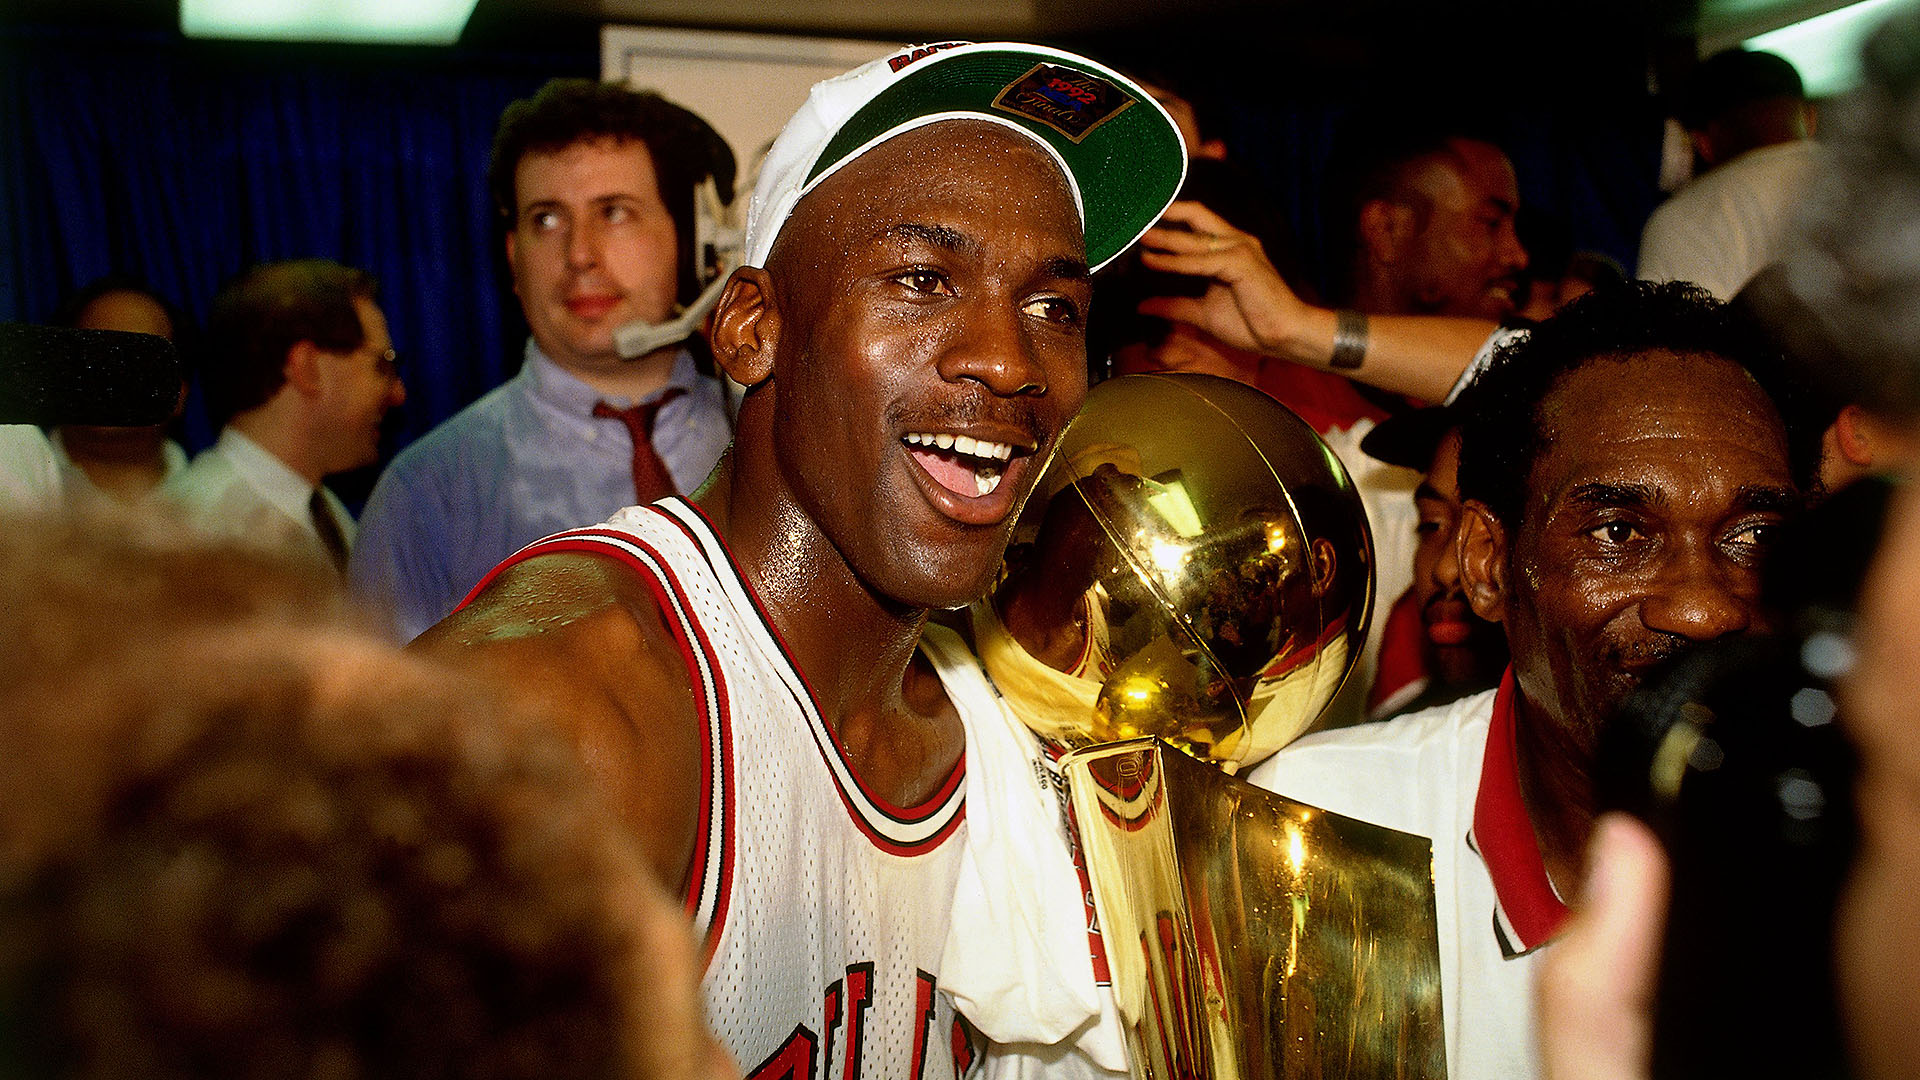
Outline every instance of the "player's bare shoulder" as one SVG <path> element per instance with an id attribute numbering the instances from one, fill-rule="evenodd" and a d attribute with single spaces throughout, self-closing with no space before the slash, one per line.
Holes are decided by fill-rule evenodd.
<path id="1" fill-rule="evenodd" d="M 686 663 L 659 611 L 651 589 L 638 572 L 620 561 L 588 554 L 558 552 L 539 555 L 505 568 L 467 605 L 422 635 L 411 647 L 497 686 L 503 693 L 545 714 L 574 741 L 587 765 L 621 813 L 634 823 L 644 847 L 670 885 L 682 880 L 693 841 L 704 721 L 696 709 Z"/>

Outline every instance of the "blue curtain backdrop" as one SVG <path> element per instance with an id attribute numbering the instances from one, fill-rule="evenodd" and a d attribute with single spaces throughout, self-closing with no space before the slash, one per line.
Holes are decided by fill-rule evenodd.
<path id="1" fill-rule="evenodd" d="M 200 323 L 216 290 L 232 273 L 260 260 L 320 256 L 369 269 L 381 280 L 380 298 L 406 369 L 409 401 L 395 421 L 398 442 L 408 442 L 517 370 L 525 326 L 506 283 L 484 177 L 492 130 L 504 105 L 556 75 L 596 76 L 597 54 L 477 55 L 449 50 L 206 45 L 168 35 L 0 29 L 0 321 L 44 321 L 69 291 L 109 272 L 137 274 Z M 191 450 L 213 436 L 196 409 L 185 432 Z"/>
<path id="2" fill-rule="evenodd" d="M 395 447 L 412 440 L 516 371 L 526 326 L 507 286 L 483 178 L 491 134 L 501 108 L 556 75 L 595 76 L 599 58 L 590 45 L 532 55 L 440 49 L 359 49 L 189 43 L 172 34 L 0 28 L 0 320 L 43 321 L 72 288 L 110 272 L 138 274 L 200 322 L 218 285 L 249 262 L 321 255 L 373 270 L 406 370 L 409 401 L 395 420 Z M 1539 94 L 1485 93 L 1472 109 L 1505 137 L 1527 205 L 1560 214 L 1572 227 L 1574 247 L 1606 251 L 1631 267 L 1641 223 L 1661 196 L 1656 187 L 1661 114 L 1641 86 L 1618 78 L 1575 100 Z M 1260 65 L 1189 64 L 1236 159 L 1256 176 L 1268 200 L 1290 221 L 1309 263 L 1323 261 L 1328 240 L 1317 202 L 1334 132 L 1370 79 L 1307 74 L 1277 86 Z M 212 440 L 204 417 L 191 408 L 185 434 L 190 450 Z M 1404 99 L 1418 101 L 1427 83 L 1401 72 Z M 351 501 L 372 483 L 365 475 L 336 484 Z"/>

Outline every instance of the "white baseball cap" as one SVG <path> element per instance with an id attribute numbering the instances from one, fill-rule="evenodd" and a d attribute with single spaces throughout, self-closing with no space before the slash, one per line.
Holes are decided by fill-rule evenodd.
<path id="1" fill-rule="evenodd" d="M 1187 159 L 1184 144 L 1172 119 L 1145 89 L 1112 69 L 1072 53 L 1031 44 L 947 42 L 906 49 L 815 85 L 806 101 L 777 137 L 764 161 L 748 214 L 744 265 L 763 267 L 794 206 L 819 183 L 852 160 L 898 134 L 948 119 L 985 119 L 1030 137 L 1058 163 L 1071 187 L 1082 222 L 1088 262 L 1096 270 L 1134 243 L 1174 201 L 1184 179 Z"/>

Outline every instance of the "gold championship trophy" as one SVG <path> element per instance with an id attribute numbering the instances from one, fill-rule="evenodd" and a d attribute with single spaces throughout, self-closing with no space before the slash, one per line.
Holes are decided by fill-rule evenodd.
<path id="1" fill-rule="evenodd" d="M 1231 776 L 1303 734 L 1338 690 L 1364 640 L 1372 602 L 1372 550 L 1363 510 L 1346 471 L 1306 423 L 1262 393 L 1232 381 L 1201 375 L 1143 375 L 1111 380 L 1094 388 L 1022 517 L 1003 581 L 976 616 L 977 641 L 989 671 L 1028 727 L 1073 751 L 1062 759 L 1134 1078 L 1441 1078 L 1446 1076 L 1431 851 L 1428 840 L 1335 815 L 1258 789 Z"/>

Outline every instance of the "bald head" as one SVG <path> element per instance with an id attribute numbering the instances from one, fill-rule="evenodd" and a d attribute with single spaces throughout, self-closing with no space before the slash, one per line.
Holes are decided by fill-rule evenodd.
<path id="1" fill-rule="evenodd" d="M 1385 192 L 1362 203 L 1358 216 L 1359 261 L 1356 266 L 1356 304 L 1378 314 L 1438 314 L 1502 319 L 1514 310 L 1518 272 L 1526 267 L 1527 257 L 1512 227 L 1520 196 L 1511 162 L 1497 146 L 1473 139 L 1450 138 L 1439 149 L 1408 159 L 1396 168 Z"/>

